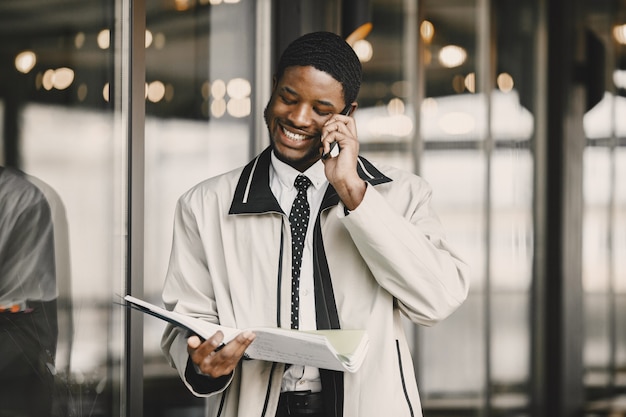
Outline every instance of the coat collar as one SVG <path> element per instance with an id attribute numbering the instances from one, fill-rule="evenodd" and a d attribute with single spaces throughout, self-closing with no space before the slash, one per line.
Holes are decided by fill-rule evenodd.
<path id="1" fill-rule="evenodd" d="M 244 167 L 235 190 L 229 214 L 258 214 L 270 212 L 283 213 L 270 188 L 269 171 L 271 160 L 271 148 L 270 146 Z M 357 170 L 360 177 L 371 185 L 376 185 L 392 181 L 363 157 L 359 156 Z M 338 204 L 339 198 L 334 188 L 330 184 L 323 199 L 320 211 Z"/>

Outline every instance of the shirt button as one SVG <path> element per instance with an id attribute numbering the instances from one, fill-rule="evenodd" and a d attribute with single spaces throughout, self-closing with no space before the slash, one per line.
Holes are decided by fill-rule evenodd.
<path id="1" fill-rule="evenodd" d="M 309 294 L 309 290 L 307 289 L 306 288 L 303 292 L 303 296 L 308 296 Z"/>
<path id="2" fill-rule="evenodd" d="M 300 385 L 304 385 L 305 383 L 305 381 L 303 380 L 301 380 L 297 383 Z"/>

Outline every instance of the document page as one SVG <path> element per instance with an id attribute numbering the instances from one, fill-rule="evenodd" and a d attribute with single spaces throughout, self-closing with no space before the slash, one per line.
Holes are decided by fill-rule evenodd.
<path id="1" fill-rule="evenodd" d="M 237 329 L 220 325 L 165 309 L 129 295 L 123 298 L 128 302 L 128 306 L 187 330 L 205 339 L 210 337 L 218 330 L 222 331 L 225 337 L 223 342 L 227 343 L 244 330 L 250 330 L 256 334 L 256 338 L 246 351 L 247 356 L 251 359 L 255 359 L 299 365 L 307 365 L 325 369 L 356 372 L 362 363 L 366 354 L 369 340 L 367 334 L 364 330 L 327 330 L 305 331 L 277 328 L 264 327 L 244 329 Z"/>

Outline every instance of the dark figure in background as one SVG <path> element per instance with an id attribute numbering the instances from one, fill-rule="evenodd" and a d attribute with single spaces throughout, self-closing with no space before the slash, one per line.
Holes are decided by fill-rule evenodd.
<path id="1" fill-rule="evenodd" d="M 50 207 L 43 193 L 20 172 L 0 166 L 0 417 L 43 417 L 52 415 L 54 386 L 55 360 L 58 333 L 56 300 L 58 295 L 56 283 L 54 237 Z"/>

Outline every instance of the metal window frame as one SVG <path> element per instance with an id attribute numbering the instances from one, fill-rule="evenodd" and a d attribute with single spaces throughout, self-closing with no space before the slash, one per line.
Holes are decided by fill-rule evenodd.
<path id="1" fill-rule="evenodd" d="M 115 75 L 114 92 L 115 112 L 123 139 L 125 164 L 122 168 L 122 180 L 126 185 L 126 201 L 121 202 L 126 210 L 125 241 L 125 261 L 123 267 L 123 281 L 120 285 L 124 294 L 131 293 L 139 298 L 143 296 L 144 238 L 144 161 L 145 139 L 145 93 L 146 65 L 145 56 L 146 0 L 117 0 L 115 4 L 116 13 L 115 42 Z M 120 394 L 119 415 L 129 417 L 143 415 L 143 316 L 125 308 L 122 313 L 123 345 L 123 356 L 120 366 Z"/>

